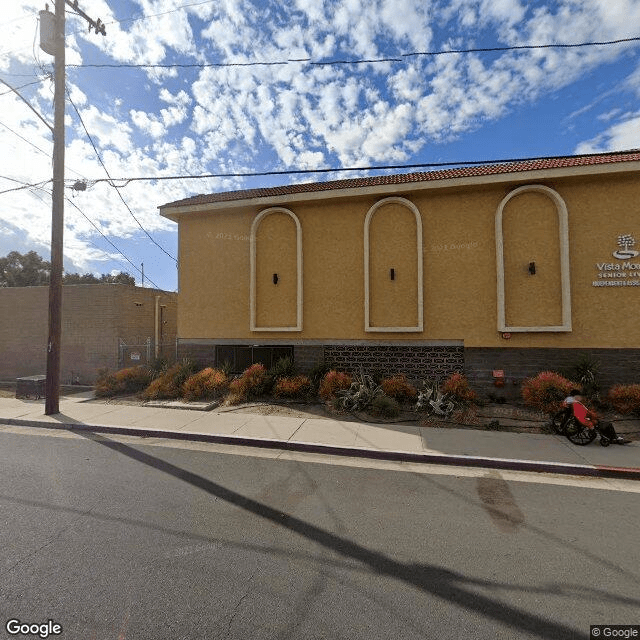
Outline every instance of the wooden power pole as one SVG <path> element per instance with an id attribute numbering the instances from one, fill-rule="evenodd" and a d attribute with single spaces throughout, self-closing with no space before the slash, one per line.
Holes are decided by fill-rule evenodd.
<path id="1" fill-rule="evenodd" d="M 59 414 L 62 298 L 63 244 L 64 220 L 64 203 L 65 103 L 65 0 L 56 0 L 55 19 L 54 105 L 53 176 L 52 202 L 51 269 L 49 291 L 49 335 L 47 347 L 46 388 L 45 415 Z"/>
<path id="2" fill-rule="evenodd" d="M 53 51 L 42 45 L 43 38 L 41 32 L 41 46 L 46 52 L 54 54 L 54 109 L 53 154 L 52 222 L 51 243 L 51 269 L 49 291 L 49 334 L 47 346 L 46 388 L 45 415 L 59 414 L 61 342 L 62 310 L 63 235 L 64 229 L 64 205 L 65 107 L 65 4 L 69 4 L 73 9 L 89 22 L 96 32 L 105 35 L 104 25 L 100 21 L 94 22 L 79 9 L 77 1 L 55 0 L 55 17 L 52 42 Z"/>

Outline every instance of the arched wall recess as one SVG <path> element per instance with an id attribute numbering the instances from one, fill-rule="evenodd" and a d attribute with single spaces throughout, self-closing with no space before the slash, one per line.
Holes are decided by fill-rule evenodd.
<path id="1" fill-rule="evenodd" d="M 497 279 L 497 328 L 499 332 L 568 332 L 572 330 L 571 319 L 570 272 L 569 258 L 568 213 L 566 205 L 561 196 L 554 190 L 543 185 L 525 185 L 514 190 L 502 200 L 496 212 L 495 222 L 496 257 Z M 509 326 L 506 321 L 505 284 L 505 268 L 503 222 L 503 216 L 506 205 L 515 197 L 528 192 L 535 192 L 545 195 L 555 204 L 558 221 L 560 260 L 560 285 L 562 321 L 560 325 Z"/>
<path id="2" fill-rule="evenodd" d="M 292 211 L 282 207 L 273 207 L 261 211 L 253 221 L 250 234 L 250 331 L 302 331 L 303 304 L 303 267 L 302 234 L 300 221 Z M 256 316 L 257 304 L 257 293 L 256 270 L 257 261 L 256 250 L 256 239 L 259 227 L 262 221 L 271 214 L 284 214 L 288 216 L 294 221 L 296 228 L 296 324 L 291 326 L 257 326 Z"/>
<path id="3" fill-rule="evenodd" d="M 422 239 L 422 224 L 419 210 L 413 203 L 403 197 L 388 197 L 374 204 L 367 213 L 364 225 L 364 300 L 365 332 L 423 332 L 423 262 Z M 416 310 L 417 324 L 409 326 L 373 326 L 371 322 L 371 260 L 370 235 L 372 219 L 377 211 L 382 207 L 390 204 L 395 204 L 406 208 L 413 213 L 415 219 L 416 233 L 415 245 L 416 255 Z M 395 273 L 392 268 L 391 280 L 395 278 Z"/>

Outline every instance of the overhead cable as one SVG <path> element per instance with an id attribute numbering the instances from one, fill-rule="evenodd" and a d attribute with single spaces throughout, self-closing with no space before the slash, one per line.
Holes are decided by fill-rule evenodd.
<path id="1" fill-rule="evenodd" d="M 158 285 L 153 282 L 149 277 L 144 274 L 138 266 L 129 259 L 127 255 L 118 248 L 101 230 L 78 206 L 74 201 L 65 196 L 65 200 L 79 211 L 80 213 L 97 231 L 115 250 L 119 254 L 136 270 L 141 274 L 145 276 L 148 281 L 157 289 L 161 289 Z M 51 196 L 51 192 L 41 188 L 40 189 Z M 31 194 L 41 199 L 36 193 Z M 97 247 L 100 251 L 105 252 L 103 250 Z M 98 246 L 93 243 L 94 246 Z"/>
<path id="2" fill-rule="evenodd" d="M 379 171 L 452 167 L 508 164 L 544 160 L 556 160 L 561 159 L 620 155 L 629 153 L 629 150 L 598 153 L 551 156 L 537 156 L 533 157 L 466 161 L 415 163 L 397 165 L 382 165 L 305 169 L 276 170 L 259 172 L 247 172 L 225 173 L 191 174 L 163 176 L 164 175 L 108 179 L 101 178 L 89 180 L 92 186 L 97 183 L 108 182 L 112 187 L 114 179 L 127 184 L 138 181 L 152 181 L 198 179 L 221 178 L 238 178 L 311 174 L 320 174 L 348 172 Z"/>
<path id="3" fill-rule="evenodd" d="M 154 244 L 160 249 L 169 257 L 177 263 L 177 259 L 172 255 L 153 238 L 140 222 L 124 199 L 117 186 L 113 183 L 113 179 L 110 174 L 103 161 L 91 136 L 83 120 L 79 111 L 71 98 L 69 91 L 66 89 L 67 96 L 78 117 L 88 139 L 95 153 L 98 160 L 108 177 L 105 181 L 115 188 L 118 195 L 134 220 L 149 239 Z"/>
<path id="4" fill-rule="evenodd" d="M 640 36 L 606 41 L 594 41 L 575 43 L 558 43 L 519 45 L 500 47 L 490 47 L 414 52 L 400 54 L 396 57 L 389 57 L 365 59 L 347 59 L 323 61 L 314 61 L 308 58 L 290 59 L 279 61 L 261 61 L 202 63 L 138 63 L 134 64 L 116 63 L 102 63 L 68 64 L 68 68 L 205 68 L 228 67 L 280 66 L 298 63 L 303 63 L 314 66 L 348 65 L 359 64 L 390 63 L 404 62 L 411 57 L 429 57 L 464 54 L 559 48 L 574 48 L 600 46 L 609 46 L 640 41 Z"/>

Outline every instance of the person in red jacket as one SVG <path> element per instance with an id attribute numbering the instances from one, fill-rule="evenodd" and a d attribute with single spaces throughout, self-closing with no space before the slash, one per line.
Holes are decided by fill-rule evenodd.
<path id="1" fill-rule="evenodd" d="M 627 444 L 629 441 L 620 436 L 616 433 L 612 423 L 608 422 L 603 422 L 597 414 L 586 406 L 579 390 L 573 389 L 563 403 L 573 410 L 573 415 L 583 424 L 589 428 L 596 428 L 601 435 L 608 439 L 613 443 L 620 444 Z"/>

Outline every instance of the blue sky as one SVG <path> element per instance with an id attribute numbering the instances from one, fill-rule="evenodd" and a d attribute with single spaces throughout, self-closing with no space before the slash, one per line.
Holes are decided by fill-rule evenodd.
<path id="1" fill-rule="evenodd" d="M 72 104 L 67 104 L 66 150 L 65 267 L 68 271 L 99 274 L 126 270 L 140 283 L 143 262 L 147 286 L 177 290 L 177 226 L 157 215 L 159 204 L 202 193 L 358 175 L 338 170 L 349 167 L 484 160 L 598 152 L 640 147 L 640 42 L 576 48 L 553 48 L 429 56 L 412 53 L 538 44 L 596 42 L 640 37 L 640 0 L 568 0 L 557 2 L 522 2 L 518 0 L 290 0 L 224 0 L 184 2 L 177 0 L 80 0 L 80 9 L 106 23 L 106 36 L 90 33 L 82 19 L 67 12 L 67 85 L 71 97 L 117 189 L 104 181 L 106 174 Z M 38 48 L 38 13 L 45 5 L 31 0 L 16 0 L 4 10 L 0 26 L 0 78 L 19 90 L 38 112 L 52 123 L 52 58 Z M 48 130 L 18 97 L 0 84 L 0 191 L 50 180 L 52 140 Z M 0 194 L 0 253 L 34 250 L 48 259 L 51 221 L 50 184 Z M 336 173 L 243 178 L 120 181 L 131 178 L 329 168 Z M 395 62 L 312 64 L 396 58 Z M 88 189 L 79 193 L 70 187 L 77 179 L 86 181 Z M 157 68 L 120 65 L 175 65 Z"/>

